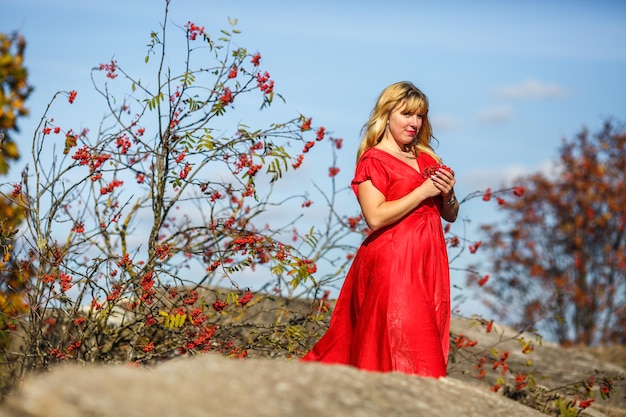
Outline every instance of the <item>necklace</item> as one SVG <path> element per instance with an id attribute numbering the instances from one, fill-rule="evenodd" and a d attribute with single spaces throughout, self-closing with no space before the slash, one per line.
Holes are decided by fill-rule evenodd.
<path id="1" fill-rule="evenodd" d="M 394 151 L 395 153 L 400 155 L 406 158 L 411 159 L 416 159 L 416 156 L 408 151 Z"/>
<path id="2" fill-rule="evenodd" d="M 416 159 L 416 155 L 412 152 L 410 150 L 408 151 L 404 151 L 393 149 L 389 149 L 388 150 L 386 146 L 376 146 L 380 149 L 390 154 L 393 154 L 398 155 L 404 158 L 411 159 Z"/>

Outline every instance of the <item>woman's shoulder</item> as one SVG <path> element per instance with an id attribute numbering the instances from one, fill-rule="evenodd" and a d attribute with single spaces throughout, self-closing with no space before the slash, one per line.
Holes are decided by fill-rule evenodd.
<path id="1" fill-rule="evenodd" d="M 362 154 L 357 163 L 354 177 L 351 183 L 354 191 L 358 198 L 358 185 L 363 182 L 368 180 L 372 181 L 373 185 L 385 195 L 389 182 L 389 160 L 386 159 L 385 152 L 374 148 L 369 148 Z"/>
<path id="2" fill-rule="evenodd" d="M 357 171 L 361 170 L 378 169 L 385 167 L 390 163 L 385 152 L 377 149 L 378 148 L 369 148 L 361 155 L 357 162 L 356 167 Z"/>
<path id="3" fill-rule="evenodd" d="M 360 162 L 367 160 L 384 160 L 386 157 L 386 152 L 380 150 L 375 147 L 370 147 L 372 148 L 369 148 L 363 153 L 359 159 L 359 163 Z"/>

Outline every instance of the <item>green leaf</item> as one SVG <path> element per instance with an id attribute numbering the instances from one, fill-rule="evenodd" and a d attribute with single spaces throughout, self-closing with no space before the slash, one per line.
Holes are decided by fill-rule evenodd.
<path id="1" fill-rule="evenodd" d="M 195 75 L 191 72 L 187 71 L 182 77 L 182 83 L 187 86 L 191 86 L 195 81 Z"/>
<path id="2" fill-rule="evenodd" d="M 276 181 L 280 178 L 282 177 L 282 170 L 279 161 L 275 159 L 269 165 L 267 169 L 267 173 L 272 175 L 271 180 L 270 178 L 270 183 L 272 183 Z"/>
<path id="3" fill-rule="evenodd" d="M 149 110 L 151 110 L 155 109 L 164 98 L 163 92 L 159 92 L 159 94 L 155 96 L 150 99 L 145 99 L 144 101 L 147 105 Z"/>
<path id="4" fill-rule="evenodd" d="M 212 151 L 215 147 L 215 146 L 214 142 L 210 139 L 203 139 L 199 141 L 199 142 L 196 149 L 199 151 L 204 150 L 202 149 Z"/>
<path id="5" fill-rule="evenodd" d="M 311 227 L 310 231 L 303 237 L 303 241 L 309 246 L 312 248 L 316 248 L 318 244 L 319 240 L 315 235 L 314 227 Z"/>
<path id="6" fill-rule="evenodd" d="M 188 105 L 190 111 L 193 112 L 198 110 L 200 106 L 199 103 L 191 98 L 190 98 L 186 100 L 186 102 Z"/>
<path id="7" fill-rule="evenodd" d="M 280 263 L 270 268 L 270 272 L 274 275 L 281 275 L 284 273 L 285 269 L 283 265 L 283 264 Z"/>

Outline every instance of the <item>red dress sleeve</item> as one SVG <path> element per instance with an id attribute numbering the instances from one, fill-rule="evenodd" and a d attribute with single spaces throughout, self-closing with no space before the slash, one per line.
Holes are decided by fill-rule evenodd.
<path id="1" fill-rule="evenodd" d="M 375 188 L 385 195 L 387 195 L 390 182 L 389 174 L 384 162 L 365 153 L 358 162 L 357 165 L 355 175 L 351 183 L 352 188 L 358 199 L 358 185 L 362 182 L 369 180 L 371 181 Z"/>

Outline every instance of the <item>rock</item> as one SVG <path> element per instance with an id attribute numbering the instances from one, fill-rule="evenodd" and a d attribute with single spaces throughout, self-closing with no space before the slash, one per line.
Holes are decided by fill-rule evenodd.
<path id="1" fill-rule="evenodd" d="M 508 352 L 511 367 L 524 367 L 530 358 L 534 364 L 526 372 L 532 372 L 536 380 L 549 389 L 558 387 L 587 378 L 591 372 L 602 371 L 613 376 L 626 374 L 618 360 L 608 361 L 598 359 L 599 352 L 587 349 L 565 349 L 555 344 L 546 342 L 539 343 L 531 333 L 522 335 L 525 341 L 534 341 L 534 350 L 528 355 L 522 353 L 518 333 L 503 326 L 495 326 L 489 334 L 473 320 L 454 318 L 451 327 L 453 335 L 464 335 L 478 343 L 455 352 L 458 357 L 449 364 L 449 376 L 443 379 L 421 378 L 398 373 L 380 373 L 361 371 L 351 367 L 265 358 L 232 359 L 214 354 L 181 357 L 152 367 L 132 367 L 125 365 L 60 365 L 45 374 L 34 374 L 27 378 L 17 392 L 8 397 L 0 409 L 0 417 L 62 417 L 205 416 L 301 417 L 314 416 L 366 417 L 419 416 L 456 417 L 460 416 L 519 417 L 545 416 L 539 411 L 490 390 L 490 386 L 502 375 L 500 371 L 489 366 L 485 378 L 476 379 L 475 358 L 493 351 Z M 615 382 L 615 391 L 609 401 L 597 400 L 592 407 L 581 413 L 581 417 L 626 417 L 626 379 Z M 606 356 L 623 356 L 626 348 L 614 347 Z M 461 355 L 467 355 L 475 360 L 462 360 Z M 507 374 L 509 380 L 515 376 Z"/>
<path id="2" fill-rule="evenodd" d="M 561 387 L 570 386 L 577 382 L 586 380 L 593 373 L 598 377 L 609 377 L 614 382 L 614 391 L 610 398 L 603 400 L 598 390 L 598 382 L 594 387 L 594 396 L 596 400 L 591 409 L 584 410 L 581 416 L 593 417 L 597 416 L 626 417 L 626 371 L 621 365 L 626 355 L 626 346 L 564 348 L 555 343 L 537 339 L 536 335 L 530 333 L 522 334 L 515 330 L 502 325 L 494 325 L 492 332 L 488 333 L 474 321 L 464 318 L 453 318 L 451 325 L 451 331 L 453 335 L 463 334 L 472 340 L 477 341 L 477 345 L 459 352 L 468 356 L 487 351 L 487 356 L 490 357 L 489 350 L 493 349 L 500 353 L 509 352 L 508 362 L 513 372 L 509 372 L 505 378 L 510 384 L 516 371 L 527 373 L 534 378 L 537 384 L 548 389 L 557 389 Z M 461 361 L 455 363 L 451 361 L 448 367 L 448 375 L 469 383 L 476 383 L 477 379 L 470 376 L 477 373 L 472 366 L 472 361 Z M 534 350 L 527 354 L 523 354 L 519 339 L 533 342 Z M 500 376 L 500 371 L 494 371 L 487 365 L 487 375 L 484 380 L 493 382 Z M 542 399 L 546 405 L 550 406 L 552 402 Z M 530 359 L 532 366 L 526 365 Z"/>
<path id="3" fill-rule="evenodd" d="M 53 417 L 109 417 L 211 416 L 298 417 L 340 416 L 345 417 L 437 416 L 442 417 L 475 416 L 538 417 L 544 415 L 503 396 L 453 378 L 433 379 L 394 373 L 385 374 L 361 371 L 350 367 L 265 359 L 232 359 L 211 354 L 188 358 L 183 358 L 164 363 L 153 368 L 134 368 L 126 366 L 68 366 L 59 368 L 48 374 L 29 378 L 18 393 L 7 400 L 2 415 L 8 417 L 40 416 Z"/>

